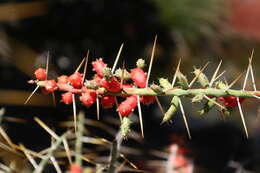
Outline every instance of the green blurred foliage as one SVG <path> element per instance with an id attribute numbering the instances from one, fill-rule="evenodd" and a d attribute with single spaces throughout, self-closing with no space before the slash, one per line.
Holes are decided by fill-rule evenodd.
<path id="1" fill-rule="evenodd" d="M 225 4 L 223 0 L 202 0 L 198 1 L 190 0 L 154 0 L 158 8 L 161 22 L 171 28 L 175 32 L 180 34 L 188 40 L 193 42 L 198 41 L 203 37 L 207 37 L 211 38 L 214 37 L 219 27 L 223 24 L 226 14 Z"/>

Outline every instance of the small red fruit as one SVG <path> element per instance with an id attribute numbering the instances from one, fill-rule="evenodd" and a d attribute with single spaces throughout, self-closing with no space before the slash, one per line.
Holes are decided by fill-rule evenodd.
<path id="1" fill-rule="evenodd" d="M 101 104 L 104 109 L 108 109 L 114 107 L 112 106 L 116 103 L 116 99 L 115 96 L 103 96 L 101 99 Z"/>
<path id="2" fill-rule="evenodd" d="M 55 91 L 57 88 L 57 83 L 53 80 L 48 80 L 47 82 L 46 80 L 45 87 L 45 91 L 48 93 Z"/>
<path id="3" fill-rule="evenodd" d="M 224 97 L 217 97 L 217 101 L 223 102 L 225 100 Z"/>
<path id="4" fill-rule="evenodd" d="M 147 87 L 146 86 L 147 76 L 145 72 L 140 68 L 138 67 L 139 68 L 135 68 L 131 70 L 130 77 L 138 87 L 143 88 Z"/>
<path id="5" fill-rule="evenodd" d="M 118 81 L 116 77 L 112 77 L 110 81 L 108 81 L 104 79 L 102 79 L 101 83 L 102 85 L 107 91 L 112 92 L 117 92 L 121 91 L 121 85 L 119 81 Z"/>
<path id="6" fill-rule="evenodd" d="M 58 84 L 68 84 L 69 82 L 69 77 L 65 75 L 60 75 L 62 76 L 58 77 Z"/>
<path id="7" fill-rule="evenodd" d="M 237 106 L 237 97 L 231 96 L 227 96 L 229 97 L 224 97 L 224 103 L 225 107 L 229 107 L 233 108 Z M 239 102 L 242 103 L 245 99 L 246 98 L 239 98 Z"/>
<path id="8" fill-rule="evenodd" d="M 70 172 L 73 173 L 82 173 L 82 169 L 81 168 L 78 164 L 74 163 L 70 165 Z"/>
<path id="9" fill-rule="evenodd" d="M 97 84 L 97 86 L 101 86 L 101 83 L 102 77 L 96 74 L 94 76 L 94 80 Z"/>
<path id="10" fill-rule="evenodd" d="M 96 92 L 93 90 L 89 90 L 86 92 L 82 93 L 80 99 L 81 101 L 84 105 L 89 107 L 90 106 L 94 103 L 95 103 L 97 96 Z"/>
<path id="11" fill-rule="evenodd" d="M 73 100 L 72 96 L 73 98 L 73 94 L 71 92 L 67 92 L 63 94 L 62 95 L 62 102 L 66 104 L 71 104 Z"/>
<path id="12" fill-rule="evenodd" d="M 93 69 L 99 76 L 103 77 L 103 68 L 107 66 L 103 61 L 101 58 L 100 59 L 96 59 L 96 61 L 92 62 L 93 68 Z"/>
<path id="13" fill-rule="evenodd" d="M 39 69 L 35 70 L 34 74 L 35 74 L 36 79 L 41 80 L 39 81 L 46 80 L 47 75 L 46 77 L 47 74 L 46 73 L 46 69 L 42 68 L 37 68 Z"/>
<path id="14" fill-rule="evenodd" d="M 71 85 L 75 88 L 81 88 L 83 83 L 82 78 L 82 74 L 78 73 L 80 72 L 76 72 L 74 73 L 69 77 L 69 81 Z"/>
<path id="15" fill-rule="evenodd" d="M 149 105 L 155 101 L 155 96 L 141 96 L 140 98 L 140 102 L 146 105 Z"/>
<path id="16" fill-rule="evenodd" d="M 121 102 L 117 110 L 120 114 L 120 115 L 128 117 L 126 116 L 129 116 L 131 114 L 137 105 L 137 97 L 136 95 L 132 95 L 132 96 L 127 97 L 125 101 Z"/>

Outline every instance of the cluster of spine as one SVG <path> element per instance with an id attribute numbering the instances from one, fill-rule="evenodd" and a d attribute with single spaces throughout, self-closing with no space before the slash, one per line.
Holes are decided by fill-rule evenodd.
<path id="1" fill-rule="evenodd" d="M 118 105 L 116 110 L 123 118 L 121 127 L 122 135 L 125 136 L 129 131 L 131 122 L 128 117 L 138 105 L 139 101 L 145 105 L 149 105 L 153 103 L 157 96 L 172 96 L 170 106 L 164 114 L 162 123 L 168 122 L 172 118 L 174 114 L 181 105 L 180 99 L 182 96 L 189 97 L 193 97 L 191 102 L 200 102 L 204 99 L 208 99 L 207 100 L 203 107 L 199 112 L 200 116 L 208 112 L 216 105 L 220 108 L 220 112 L 225 115 L 229 115 L 239 102 L 240 104 L 244 101 L 245 97 L 259 97 L 259 91 L 231 90 L 229 86 L 221 81 L 217 81 L 209 82 L 207 76 L 203 73 L 203 69 L 195 69 L 193 73 L 195 74 L 194 80 L 190 83 L 188 81 L 186 77 L 180 72 L 179 68 L 177 68 L 174 78 L 178 80 L 178 84 L 174 87 L 174 82 L 170 83 L 167 79 L 159 78 L 159 85 L 154 84 L 147 86 L 149 78 L 144 70 L 145 64 L 144 60 L 140 59 L 136 62 L 136 67 L 129 71 L 119 68 L 114 73 L 102 59 L 97 59 L 92 62 L 92 67 L 96 74 L 89 80 L 84 81 L 85 75 L 75 71 L 71 76 L 62 75 L 57 78 L 57 80 L 47 80 L 46 70 L 42 68 L 36 69 L 35 74 L 36 79 L 34 82 L 40 87 L 42 87 L 43 92 L 48 93 L 58 90 L 64 92 L 62 95 L 62 102 L 66 104 L 72 104 L 74 95 L 79 95 L 79 99 L 83 105 L 89 107 L 99 100 L 99 102 L 105 110 Z M 200 84 L 200 88 L 196 89 L 191 88 L 192 84 L 196 81 Z M 119 97 L 121 97 L 121 102 L 117 105 L 117 99 Z"/>

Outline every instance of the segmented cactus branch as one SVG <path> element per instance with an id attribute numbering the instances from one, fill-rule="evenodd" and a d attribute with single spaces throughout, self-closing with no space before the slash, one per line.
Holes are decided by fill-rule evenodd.
<path id="1" fill-rule="evenodd" d="M 123 89 L 119 92 L 114 92 L 104 91 L 102 87 L 96 90 L 98 94 L 104 94 L 114 96 L 128 96 L 132 95 L 147 96 L 178 96 L 180 97 L 185 96 L 189 97 L 195 96 L 199 94 L 204 94 L 208 96 L 220 97 L 224 97 L 231 96 L 238 97 L 253 98 L 256 96 L 260 96 L 260 91 L 256 90 L 257 91 L 251 90 L 245 90 L 227 89 L 229 90 L 214 88 L 196 88 L 184 89 L 177 87 L 172 88 L 167 90 L 162 90 L 162 92 L 158 92 L 148 87 L 149 88 L 127 88 Z M 58 90 L 70 92 L 79 94 L 80 93 L 84 93 L 89 91 L 90 90 L 82 89 L 73 89 L 69 87 L 67 89 L 67 87 L 63 85 L 59 87 L 59 84 L 58 86 Z M 36 83 L 36 84 L 41 87 L 45 87 L 47 85 L 45 81 L 40 81 Z"/>
<path id="2" fill-rule="evenodd" d="M 148 70 L 148 74 L 144 72 L 145 61 L 141 59 L 137 60 L 137 67 L 129 70 L 125 69 L 125 64 L 122 68 L 116 69 L 116 67 L 123 47 L 122 43 L 116 58 L 112 69 L 100 58 L 92 62 L 93 70 L 97 73 L 89 80 L 85 80 L 86 69 L 88 60 L 89 52 L 86 58 L 84 58 L 75 72 L 70 76 L 63 75 L 58 78 L 57 82 L 54 80 L 47 80 L 47 71 L 39 68 L 35 74 L 36 79 L 28 82 L 37 85 L 36 89 L 41 88 L 44 92 L 51 93 L 58 91 L 65 92 L 62 96 L 62 102 L 69 104 L 73 103 L 74 121 L 75 131 L 77 126 L 76 109 L 76 95 L 79 95 L 80 101 L 83 105 L 88 107 L 97 102 L 97 116 L 99 120 L 99 113 L 100 105 L 105 109 L 111 108 L 117 104 L 117 111 L 120 116 L 122 135 L 125 138 L 130 130 L 131 121 L 129 117 L 136 107 L 138 107 L 139 116 L 142 135 L 144 136 L 143 130 L 141 108 L 141 103 L 145 105 L 150 105 L 155 101 L 161 105 L 157 97 L 164 97 L 168 96 L 173 98 L 167 111 L 161 109 L 164 115 L 162 123 L 170 121 L 177 109 L 181 108 L 185 124 L 189 137 L 191 138 L 190 132 L 184 111 L 180 101 L 182 97 L 190 98 L 194 103 L 206 100 L 203 108 L 198 113 L 201 115 L 207 113 L 216 105 L 221 113 L 225 115 L 230 115 L 233 109 L 238 106 L 240 111 L 243 124 L 247 137 L 248 134 L 243 115 L 241 105 L 245 98 L 259 98 L 260 92 L 256 90 L 252 67 L 252 58 L 253 52 L 249 60 L 249 64 L 246 73 L 245 81 L 242 89 L 232 89 L 233 85 L 244 75 L 242 73 L 228 85 L 225 82 L 217 81 L 224 73 L 218 74 L 222 62 L 221 60 L 210 81 L 205 73 L 203 73 L 208 65 L 208 63 L 202 68 L 194 68 L 194 78 L 190 83 L 186 76 L 180 70 L 180 66 L 181 60 L 179 60 L 173 79 L 171 83 L 165 78 L 159 78 L 159 82 L 155 81 L 149 83 L 149 80 L 155 52 L 157 37 L 155 37 L 150 64 Z M 245 88 L 249 74 L 251 75 L 254 90 L 245 90 Z M 83 76 L 79 71 L 85 61 L 84 72 Z M 198 88 L 191 88 L 195 82 L 200 83 Z M 118 104 L 118 97 L 126 99 Z"/>

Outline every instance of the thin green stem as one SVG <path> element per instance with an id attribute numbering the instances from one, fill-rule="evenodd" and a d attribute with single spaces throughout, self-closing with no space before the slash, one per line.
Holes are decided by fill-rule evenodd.
<path id="1" fill-rule="evenodd" d="M 110 160 L 109 164 L 108 173 L 114 173 L 116 169 L 115 165 L 119 155 L 119 151 L 122 141 L 123 138 L 122 137 L 121 133 L 118 133 L 115 140 L 113 142 L 111 146 Z"/>
<path id="2" fill-rule="evenodd" d="M 66 133 L 60 137 L 51 147 L 46 155 L 44 159 L 43 158 L 39 164 L 38 168 L 33 171 L 33 173 L 41 173 L 43 170 L 45 166 L 48 162 L 51 157 L 52 157 L 54 153 L 58 148 L 61 144 L 63 140 L 68 134 L 69 133 Z"/>
<path id="3" fill-rule="evenodd" d="M 123 91 L 115 93 L 106 92 L 107 95 L 121 96 L 124 95 L 124 96 L 131 95 L 136 95 L 145 96 L 143 95 L 150 96 L 180 96 L 178 97 L 185 96 L 195 96 L 199 94 L 203 94 L 208 96 L 223 97 L 229 96 L 240 97 L 250 97 L 252 98 L 256 96 L 260 95 L 260 91 L 247 91 L 231 89 L 226 90 L 226 89 L 208 88 L 204 88 L 192 89 L 194 88 L 187 89 L 177 88 L 167 89 L 169 90 L 163 92 L 157 93 L 150 88 L 128 88 Z M 39 86 L 44 87 L 45 85 L 45 81 L 41 81 L 37 83 Z M 87 91 L 83 89 L 77 89 L 76 93 L 83 93 Z M 69 92 L 73 92 L 70 89 Z M 99 90 L 96 91 L 99 92 Z"/>
<path id="4" fill-rule="evenodd" d="M 117 140 L 114 140 L 111 147 L 111 154 L 110 158 L 111 157 L 109 165 L 108 173 L 114 173 L 115 169 L 115 165 L 118 155 L 118 150 L 117 146 L 118 148 L 117 144 L 118 146 Z"/>
<path id="5" fill-rule="evenodd" d="M 212 88 L 200 89 L 187 89 L 175 88 L 167 91 L 163 93 L 157 93 L 151 89 L 150 88 L 144 89 L 131 88 L 126 90 L 128 91 L 124 93 L 111 93 L 109 94 L 118 95 L 122 94 L 129 95 L 137 95 L 144 96 L 142 95 L 157 96 L 180 96 L 178 97 L 185 96 L 195 96 L 199 94 L 203 94 L 208 96 L 223 97 L 229 96 L 242 97 L 253 97 L 259 95 L 260 95 L 260 91 L 248 91 L 229 89 L 230 90 Z"/>
<path id="6" fill-rule="evenodd" d="M 81 140 L 83 135 L 84 127 L 84 122 L 85 120 L 84 113 L 82 112 L 79 113 L 77 132 L 76 130 L 76 136 L 75 151 L 76 154 L 75 159 L 76 164 L 80 166 L 82 165 L 82 158 L 81 160 L 82 152 L 82 142 Z"/>

